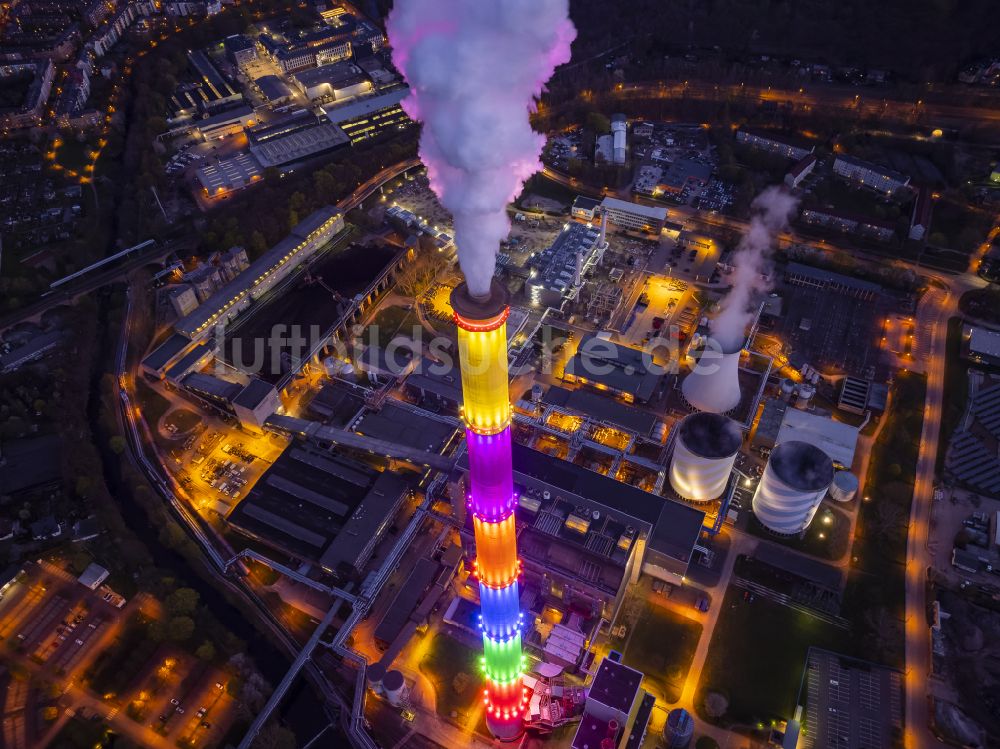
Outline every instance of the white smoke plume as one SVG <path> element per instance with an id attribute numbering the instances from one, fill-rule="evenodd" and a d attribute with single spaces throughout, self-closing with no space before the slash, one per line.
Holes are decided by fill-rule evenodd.
<path id="1" fill-rule="evenodd" d="M 528 117 L 555 67 L 569 60 L 575 30 L 568 17 L 568 0 L 397 0 L 387 24 L 394 60 L 412 89 L 402 106 L 409 116 L 424 123 L 419 149 L 435 193 L 453 218 L 460 263 L 472 295 L 487 295 L 500 243 L 511 229 L 505 206 L 517 196 L 525 180 L 542 167 L 539 158 L 545 138 L 532 130 Z"/>
<path id="2" fill-rule="evenodd" d="M 733 287 L 721 301 L 719 311 L 710 323 L 712 335 L 723 351 L 730 352 L 738 349 L 744 342 L 745 330 L 754 317 L 753 302 L 756 295 L 768 290 L 768 283 L 764 276 L 768 268 L 770 251 L 776 235 L 787 227 L 788 221 L 798 202 L 796 198 L 780 187 L 772 186 L 765 190 L 755 198 L 751 206 L 752 214 L 750 227 L 741 240 L 734 254 Z"/>

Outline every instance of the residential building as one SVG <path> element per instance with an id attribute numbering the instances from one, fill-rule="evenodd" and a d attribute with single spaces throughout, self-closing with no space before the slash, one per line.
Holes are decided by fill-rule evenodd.
<path id="1" fill-rule="evenodd" d="M 43 114 L 51 93 L 54 76 L 54 65 L 49 59 L 35 62 L 28 62 L 0 65 L 0 79 L 18 86 L 23 86 L 25 91 L 21 104 L 15 106 L 0 108 L 0 128 L 13 129 L 36 126 L 41 123 Z"/>
<path id="2" fill-rule="evenodd" d="M 895 225 L 890 222 L 823 208 L 803 208 L 799 217 L 803 223 L 843 233 L 852 233 L 882 241 L 890 241 L 895 235 Z"/>
<path id="3" fill-rule="evenodd" d="M 909 184 L 910 177 L 890 168 L 847 155 L 838 155 L 834 162 L 833 171 L 844 178 L 883 193 L 892 194 Z"/>
<path id="4" fill-rule="evenodd" d="M 736 132 L 736 139 L 738 143 L 745 144 L 753 148 L 782 156 L 799 161 L 814 151 L 815 146 L 801 141 L 795 141 L 785 136 L 781 136 L 769 133 L 742 128 Z"/>
<path id="5" fill-rule="evenodd" d="M 815 167 L 817 160 L 814 154 L 809 153 L 797 161 L 785 176 L 785 184 L 790 188 L 795 189 L 811 173 Z"/>

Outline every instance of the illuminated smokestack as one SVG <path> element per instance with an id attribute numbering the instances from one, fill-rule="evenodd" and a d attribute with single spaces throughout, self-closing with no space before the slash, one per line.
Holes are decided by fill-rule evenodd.
<path id="1" fill-rule="evenodd" d="M 487 295 L 474 297 L 464 282 L 450 296 L 457 326 L 469 466 L 469 507 L 473 515 L 476 550 L 476 572 L 479 582 L 484 653 L 481 661 L 486 683 L 483 696 L 488 728 L 502 742 L 519 738 L 528 698 L 521 679 L 523 664 L 521 641 L 518 577 L 521 565 L 517 556 L 511 452 L 511 410 L 509 401 L 506 326 L 509 309 L 509 293 L 494 280 Z"/>
<path id="2" fill-rule="evenodd" d="M 738 376 L 741 348 L 738 346 L 733 349 L 718 351 L 703 350 L 695 366 L 682 383 L 682 393 L 685 399 L 691 406 L 700 411 L 720 414 L 729 412 L 736 408 L 740 401 L 741 394 Z"/>
<path id="3" fill-rule="evenodd" d="M 680 496 L 692 501 L 708 501 L 720 497 L 724 491 L 743 440 L 741 430 L 733 420 L 716 413 L 693 413 L 684 418 L 678 427 L 678 436 L 675 442 L 669 477 L 671 485 Z"/>

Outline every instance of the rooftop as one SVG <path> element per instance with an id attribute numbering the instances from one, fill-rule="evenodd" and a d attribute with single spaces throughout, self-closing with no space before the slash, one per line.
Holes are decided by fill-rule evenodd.
<path id="1" fill-rule="evenodd" d="M 648 436 L 660 421 L 655 415 L 647 411 L 623 404 L 617 399 L 587 390 L 579 389 L 572 390 L 555 385 L 550 387 L 543 397 L 545 403 L 587 416 L 598 421 L 608 422 L 643 436 Z"/>
<path id="2" fill-rule="evenodd" d="M 639 402 L 651 399 L 663 376 L 660 372 L 650 372 L 646 365 L 646 357 L 643 351 L 618 344 L 600 337 L 593 332 L 582 337 L 576 354 L 567 364 L 565 370 L 566 374 L 605 386 L 614 391 L 632 394 Z"/>
<path id="3" fill-rule="evenodd" d="M 252 410 L 261 404 L 271 393 L 275 392 L 274 387 L 269 383 L 257 377 L 252 377 L 249 382 L 243 389 L 233 400 L 233 404 L 245 408 Z"/>
<path id="4" fill-rule="evenodd" d="M 626 714 L 630 712 L 639 690 L 643 677 L 643 673 L 605 656 L 589 689 L 588 699 L 595 700 L 615 710 Z"/>
<path id="5" fill-rule="evenodd" d="M 409 91 L 406 87 L 401 87 L 388 92 L 353 100 L 345 104 L 333 104 L 323 107 L 324 112 L 332 123 L 339 124 L 397 105 L 406 97 Z"/>
<path id="6" fill-rule="evenodd" d="M 185 348 L 191 344 L 191 340 L 185 336 L 178 333 L 174 333 L 142 360 L 142 365 L 150 370 L 159 371 L 165 368 L 170 361 L 181 353 Z"/>
<path id="7" fill-rule="evenodd" d="M 410 409 L 388 402 L 377 412 L 367 411 L 351 426 L 352 430 L 366 436 L 407 445 L 416 449 L 438 452 L 442 449 L 455 432 L 456 426 L 416 412 Z"/>
<path id="8" fill-rule="evenodd" d="M 562 498 L 571 506 L 580 505 L 605 511 L 603 519 L 616 516 L 625 524 L 643 524 L 651 530 L 649 545 L 685 567 L 690 560 L 704 520 L 704 512 L 691 506 L 650 493 L 574 464 L 514 442 L 512 449 L 515 484 L 545 491 Z"/>
<path id="9" fill-rule="evenodd" d="M 968 345 L 971 352 L 985 356 L 1000 358 L 1000 332 L 997 332 L 977 327 L 972 327 Z"/>
<path id="10" fill-rule="evenodd" d="M 648 206 L 639 204 L 610 197 L 605 197 L 601 204 L 604 209 L 609 210 L 616 210 L 641 215 L 651 220 L 661 222 L 666 220 L 667 214 L 667 209 L 663 207 Z"/>

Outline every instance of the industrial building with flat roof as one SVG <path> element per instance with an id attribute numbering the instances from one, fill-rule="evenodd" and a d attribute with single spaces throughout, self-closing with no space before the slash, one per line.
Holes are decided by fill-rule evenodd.
<path id="1" fill-rule="evenodd" d="M 413 123 L 402 109 L 401 102 L 410 91 L 404 85 L 392 90 L 358 99 L 346 103 L 340 102 L 325 106 L 323 110 L 330 122 L 339 126 L 351 140 L 352 145 L 374 137 L 386 131 L 408 127 Z"/>
<path id="2" fill-rule="evenodd" d="M 858 439 L 858 429 L 848 424 L 836 421 L 830 417 L 791 407 L 783 401 L 775 399 L 766 403 L 755 433 L 753 442 L 754 446 L 769 449 L 788 441 L 799 441 L 814 445 L 825 452 L 835 464 L 847 468 L 852 465 Z"/>
<path id="3" fill-rule="evenodd" d="M 196 175 L 207 197 L 213 197 L 222 195 L 245 188 L 262 179 L 263 169 L 254 156 L 245 152 L 239 152 L 232 156 L 209 163 L 197 170 Z"/>
<path id="4" fill-rule="evenodd" d="M 966 358 L 977 363 L 996 366 L 1000 366 L 1000 332 L 973 326 L 965 328 L 963 338 L 963 351 Z"/>
<path id="5" fill-rule="evenodd" d="M 391 521 L 407 493 L 407 482 L 390 471 L 379 472 L 342 454 L 331 453 L 309 445 L 293 444 L 273 463 L 229 516 L 228 521 L 237 530 L 305 561 L 318 564 L 329 572 L 360 569 L 370 556 L 378 540 Z"/>
<path id="6" fill-rule="evenodd" d="M 582 338 L 575 356 L 567 362 L 564 373 L 564 380 L 587 385 L 619 395 L 627 402 L 647 402 L 652 398 L 663 379 L 664 375 L 654 364 L 652 372 L 645 352 L 614 343 L 591 332 Z"/>
<path id="7" fill-rule="evenodd" d="M 338 148 L 347 146 L 351 140 L 339 127 L 328 122 L 315 122 L 284 135 L 260 142 L 250 143 L 250 151 L 262 167 L 280 166 L 311 158 Z"/>

